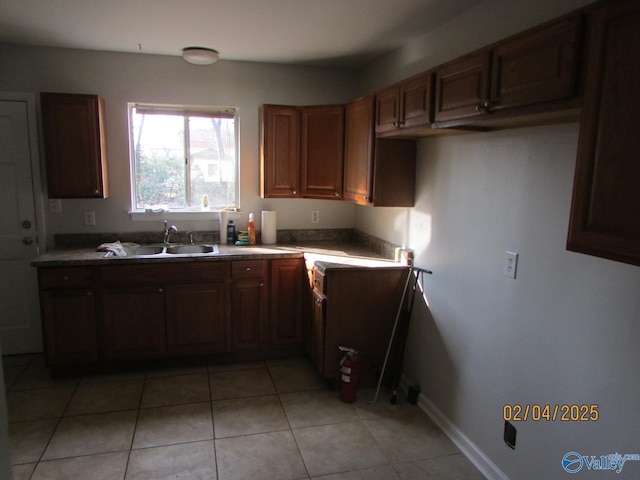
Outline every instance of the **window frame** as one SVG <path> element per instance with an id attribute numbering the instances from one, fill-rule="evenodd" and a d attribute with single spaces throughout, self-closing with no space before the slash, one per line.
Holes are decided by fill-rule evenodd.
<path id="1" fill-rule="evenodd" d="M 227 107 L 192 105 L 162 104 L 142 102 L 128 102 L 127 108 L 129 154 L 130 204 L 129 213 L 133 221 L 156 220 L 160 216 L 164 218 L 175 218 L 187 220 L 195 220 L 202 219 L 204 215 L 214 213 L 222 210 L 229 211 L 240 211 L 240 142 L 239 113 L 237 107 Z M 153 113 L 175 115 L 183 118 L 186 127 L 190 117 L 218 117 L 233 118 L 234 125 L 235 158 L 234 173 L 235 177 L 234 186 L 235 205 L 221 206 L 214 206 L 207 210 L 202 209 L 200 205 L 182 208 L 169 208 L 165 210 L 157 210 L 136 208 L 136 198 L 137 192 L 136 183 L 134 127 L 133 122 L 134 109 L 138 110 L 143 109 Z M 184 178 L 187 184 L 185 193 L 187 200 L 190 196 L 191 182 Z M 191 174 L 191 162 L 189 159 L 185 164 L 185 173 Z M 188 128 L 184 128 L 185 141 L 188 141 L 189 135 Z M 188 143 L 185 147 L 185 152 L 188 151 Z"/>

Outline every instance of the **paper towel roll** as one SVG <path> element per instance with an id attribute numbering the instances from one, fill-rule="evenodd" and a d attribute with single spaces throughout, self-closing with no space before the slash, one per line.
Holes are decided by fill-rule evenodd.
<path id="1" fill-rule="evenodd" d="M 261 211 L 261 244 L 275 244 L 277 240 L 276 211 Z"/>
<path id="2" fill-rule="evenodd" d="M 228 212 L 224 211 L 219 211 L 219 220 L 220 240 L 220 244 L 227 244 L 227 230 L 228 216 Z"/>

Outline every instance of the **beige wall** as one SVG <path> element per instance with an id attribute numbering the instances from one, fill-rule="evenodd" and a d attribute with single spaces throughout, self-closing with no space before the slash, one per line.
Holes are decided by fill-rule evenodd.
<path id="1" fill-rule="evenodd" d="M 640 418 L 637 407 L 640 359 L 640 268 L 565 250 L 579 125 L 577 123 L 425 139 L 418 142 L 416 207 L 409 209 L 357 209 L 356 227 L 415 250 L 417 266 L 432 269 L 435 274 L 425 277 L 427 301 L 416 302 L 407 348 L 405 373 L 409 380 L 420 384 L 423 392 L 422 405 L 431 411 L 489 477 L 528 480 L 564 478 L 560 459 L 569 451 L 598 456 L 613 453 L 637 453 Z M 505 30 L 535 24 L 552 16 L 571 2 L 537 1 L 535 10 L 522 5 L 534 3 L 503 1 L 486 1 L 472 13 L 454 19 L 447 26 L 370 67 L 364 82 L 371 87 L 401 78 L 500 38 Z M 599 404 L 601 419 L 597 422 L 514 422 L 518 432 L 516 450 L 511 450 L 502 441 L 503 426 L 502 411 L 504 404 L 566 404 Z M 517 280 L 502 275 L 506 250 L 520 253 Z M 617 478 L 639 478 L 640 462 L 628 462 Z M 508 26 L 490 19 L 509 20 Z"/>
<path id="2" fill-rule="evenodd" d="M 133 222 L 127 212 L 130 206 L 129 153 L 127 118 L 127 101 L 206 105 L 230 105 L 238 108 L 240 121 L 241 203 L 242 212 L 229 216 L 241 225 L 245 223 L 249 212 L 255 211 L 259 229 L 259 211 L 265 209 L 278 211 L 278 228 L 340 228 L 353 226 L 355 207 L 345 202 L 306 200 L 268 200 L 259 198 L 259 153 L 258 108 L 263 103 L 306 105 L 345 102 L 357 96 L 357 75 L 354 71 L 226 61 L 222 60 L 211 66 L 192 66 L 178 57 L 86 51 L 81 50 L 19 47 L 0 44 L 0 91 L 38 93 L 44 91 L 99 94 L 105 99 L 109 174 L 111 195 L 108 199 L 62 200 L 63 214 L 52 214 L 45 208 L 48 239 L 55 233 L 73 233 L 155 231 L 161 228 L 161 218 L 148 222 Z M 218 229 L 217 214 L 211 214 L 203 221 L 172 220 L 180 230 Z M 82 222 L 84 210 L 95 210 L 97 226 L 85 227 Z M 310 224 L 311 210 L 320 210 L 320 225 Z"/>

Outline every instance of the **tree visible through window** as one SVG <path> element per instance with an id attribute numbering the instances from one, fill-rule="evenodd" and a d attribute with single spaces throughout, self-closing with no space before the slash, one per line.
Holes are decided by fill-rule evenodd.
<path id="1" fill-rule="evenodd" d="M 200 210 L 203 196 L 207 194 L 211 208 L 237 207 L 237 177 L 236 120 L 235 109 L 228 108 L 186 107 L 159 105 L 130 104 L 131 169 L 132 173 L 132 210 L 163 207 L 175 210 Z"/>

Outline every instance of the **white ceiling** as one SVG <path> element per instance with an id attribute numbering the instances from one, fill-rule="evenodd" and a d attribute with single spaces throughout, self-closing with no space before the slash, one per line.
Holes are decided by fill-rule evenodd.
<path id="1" fill-rule="evenodd" d="M 45 46 L 153 54 L 180 55 L 182 47 L 203 46 L 219 50 L 221 59 L 282 63 L 361 67 L 378 57 L 403 45 L 412 39 L 436 27 L 482 0 L 0 0 L 0 42 Z"/>

